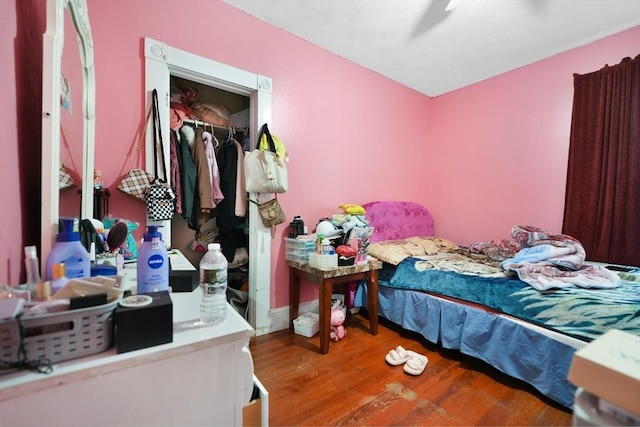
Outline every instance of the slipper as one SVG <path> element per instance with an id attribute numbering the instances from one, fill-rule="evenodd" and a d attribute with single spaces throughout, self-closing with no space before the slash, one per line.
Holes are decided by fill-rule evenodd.
<path id="1" fill-rule="evenodd" d="M 408 361 L 411 357 L 410 353 L 401 346 L 397 346 L 396 348 L 389 351 L 385 357 L 385 360 L 390 364 L 394 366 L 400 365 Z"/>
<path id="2" fill-rule="evenodd" d="M 428 363 L 428 359 L 426 356 L 410 351 L 410 357 L 405 364 L 403 370 L 407 373 L 413 375 L 419 375 L 423 372 L 426 367 Z"/>

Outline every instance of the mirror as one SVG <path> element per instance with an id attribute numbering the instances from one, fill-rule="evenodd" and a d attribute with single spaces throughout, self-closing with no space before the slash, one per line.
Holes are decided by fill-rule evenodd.
<path id="1" fill-rule="evenodd" d="M 46 31 L 43 37 L 43 98 L 42 153 L 41 234 L 40 256 L 43 263 L 50 252 L 55 239 L 60 211 L 59 167 L 62 159 L 74 157 L 74 163 L 81 169 L 76 171 L 79 178 L 78 188 L 81 192 L 79 212 L 75 213 L 82 218 L 93 218 L 93 182 L 95 127 L 95 77 L 93 59 L 93 41 L 90 28 L 86 0 L 47 0 L 47 18 Z M 65 44 L 65 14 L 71 21 L 77 35 L 77 41 L 82 85 L 72 75 L 78 74 L 67 70 L 69 86 L 83 94 L 72 99 L 81 100 L 80 105 L 72 105 L 73 116 L 79 116 L 78 120 L 65 118 L 63 127 L 61 100 L 63 93 L 62 63 Z M 67 148 L 61 141 L 68 142 L 69 152 L 78 154 L 61 153 L 61 145 Z M 76 49 L 76 42 L 67 39 L 67 49 Z M 81 131 L 71 129 L 72 123 L 81 123 Z M 69 53 L 71 63 L 74 55 Z"/>

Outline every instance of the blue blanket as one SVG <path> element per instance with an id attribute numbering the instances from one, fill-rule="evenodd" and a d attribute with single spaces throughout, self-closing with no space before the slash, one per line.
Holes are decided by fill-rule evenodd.
<path id="1" fill-rule="evenodd" d="M 447 296 L 482 305 L 497 311 L 574 337 L 588 342 L 610 329 L 619 329 L 640 335 L 640 269 L 625 273 L 620 273 L 621 286 L 611 289 L 595 289 L 569 288 L 544 291 L 538 291 L 517 278 L 497 278 L 472 276 L 445 271 L 416 269 L 414 265 L 422 260 L 410 257 L 403 261 L 394 269 L 390 265 L 381 271 L 379 277 L 380 284 L 389 287 L 424 291 L 443 296 Z"/>

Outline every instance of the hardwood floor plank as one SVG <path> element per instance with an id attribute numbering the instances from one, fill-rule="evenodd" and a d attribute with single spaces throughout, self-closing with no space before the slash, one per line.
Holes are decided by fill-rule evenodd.
<path id="1" fill-rule="evenodd" d="M 339 342 L 330 342 L 329 353 L 325 355 L 319 353 L 319 336 L 309 338 L 284 331 L 252 338 L 250 346 L 254 361 L 254 372 L 270 393 L 270 424 L 274 426 L 331 426 L 468 425 L 571 425 L 572 417 L 569 410 L 543 397 L 533 388 L 500 372 L 480 361 L 429 343 L 417 334 L 406 331 L 380 318 L 378 336 L 369 335 L 366 314 L 348 316 L 346 326 L 347 336 Z M 430 359 L 422 375 L 414 376 L 405 373 L 402 366 L 391 366 L 383 360 L 388 351 L 399 345 L 425 355 Z"/>

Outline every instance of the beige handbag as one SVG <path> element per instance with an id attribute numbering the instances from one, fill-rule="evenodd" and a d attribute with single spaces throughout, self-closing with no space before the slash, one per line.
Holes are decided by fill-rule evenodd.
<path id="1" fill-rule="evenodd" d="M 271 237 L 274 238 L 275 232 L 275 226 L 286 221 L 286 217 L 278 201 L 276 197 L 266 202 L 262 203 L 249 199 L 249 201 L 257 205 L 260 217 L 264 226 L 271 229 Z"/>

